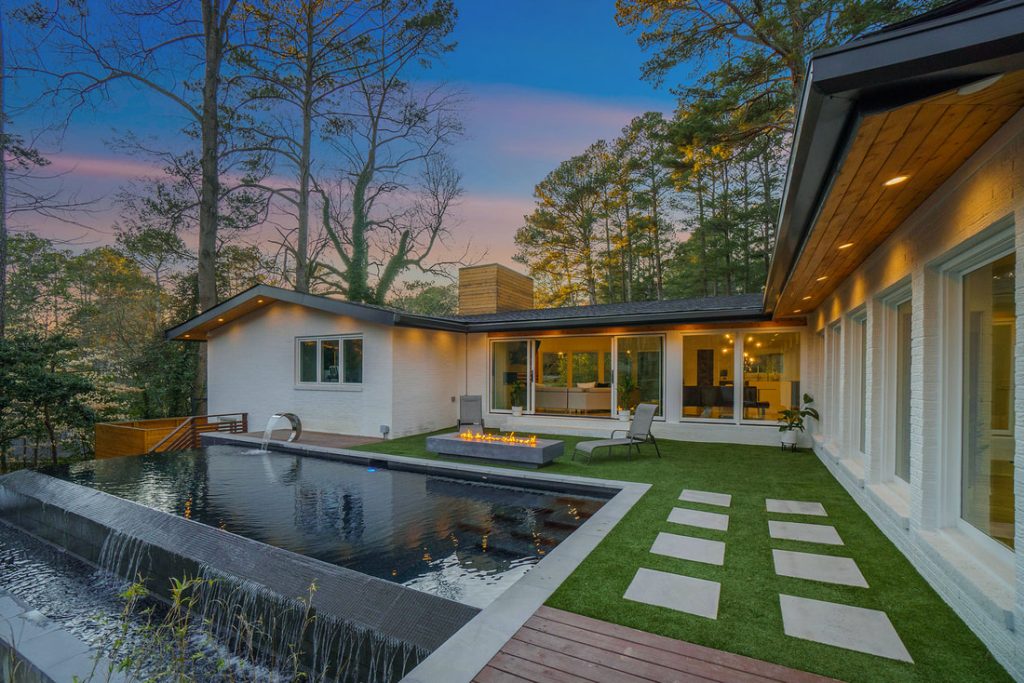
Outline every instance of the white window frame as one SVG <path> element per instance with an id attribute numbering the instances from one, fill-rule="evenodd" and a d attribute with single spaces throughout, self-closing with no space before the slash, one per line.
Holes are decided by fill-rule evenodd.
<path id="1" fill-rule="evenodd" d="M 949 257 L 937 268 L 941 278 L 940 295 L 940 309 L 942 317 L 942 364 L 947 370 L 943 377 L 940 395 L 943 428 L 939 518 L 939 527 L 953 528 L 962 533 L 972 542 L 1009 568 L 1015 560 L 1014 551 L 995 540 L 962 518 L 963 416 L 963 281 L 965 276 L 978 269 L 1015 251 L 1015 238 L 1012 217 L 994 224 L 989 232 L 990 236 L 966 250 Z"/>
<path id="2" fill-rule="evenodd" d="M 295 337 L 293 345 L 294 363 L 294 388 L 298 390 L 343 391 L 361 391 L 364 382 L 344 382 L 344 368 L 345 340 L 359 340 L 363 342 L 364 355 L 362 373 L 365 381 L 365 342 L 362 334 L 339 334 Z M 322 382 L 322 345 L 323 341 L 337 341 L 339 345 L 339 382 Z M 316 381 L 301 381 L 301 346 L 303 342 L 316 342 Z"/>
<path id="3" fill-rule="evenodd" d="M 730 328 L 695 330 L 682 332 L 680 351 L 681 357 L 679 418 L 679 422 L 725 425 L 735 425 L 778 428 L 778 421 L 747 419 L 743 417 L 743 356 L 746 335 L 779 332 L 791 332 L 800 335 L 801 397 L 805 391 L 806 384 L 803 375 L 803 364 L 805 340 L 801 334 L 802 327 L 770 326 L 751 328 Z M 685 416 L 681 412 L 686 408 L 683 404 L 683 387 L 682 378 L 686 377 L 686 337 L 703 337 L 729 334 L 733 335 L 733 377 L 734 387 L 740 387 L 740 391 L 734 391 L 733 404 L 733 417 L 728 419 Z"/>
<path id="4" fill-rule="evenodd" d="M 842 420 L 843 411 L 841 407 L 843 382 L 842 377 L 842 353 L 844 332 L 842 319 L 838 319 L 828 323 L 823 330 L 825 373 L 825 404 L 823 434 L 826 442 L 833 451 L 837 452 L 841 448 L 843 431 Z"/>
<path id="5" fill-rule="evenodd" d="M 882 316 L 882 337 L 884 341 L 883 366 L 884 370 L 881 374 L 880 391 L 874 392 L 875 399 L 879 397 L 882 409 L 879 413 L 882 417 L 880 451 L 881 466 L 879 470 L 882 483 L 887 484 L 907 502 L 910 498 L 910 483 L 895 475 L 896 455 L 896 421 L 898 354 L 898 323 L 897 310 L 900 305 L 909 301 L 913 307 L 914 296 L 911 282 L 909 277 L 886 292 L 880 299 Z M 914 332 L 912 328 L 911 332 L 912 346 Z"/>
<path id="6" fill-rule="evenodd" d="M 846 361 L 847 375 L 850 379 L 847 385 L 846 400 L 848 408 L 845 412 L 847 419 L 845 432 L 847 436 L 845 452 L 850 456 L 866 460 L 870 438 L 870 424 L 865 432 L 863 445 L 861 441 L 861 422 L 867 416 L 863 414 L 870 403 L 871 397 L 867 395 L 867 374 L 865 370 L 867 363 L 867 355 L 870 351 L 867 336 L 867 313 L 866 306 L 862 306 L 847 315 L 844 324 L 849 334 L 846 335 L 847 346 Z"/>

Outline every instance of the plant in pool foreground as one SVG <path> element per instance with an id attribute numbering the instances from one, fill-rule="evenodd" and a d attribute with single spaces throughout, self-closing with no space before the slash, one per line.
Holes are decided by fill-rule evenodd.
<path id="1" fill-rule="evenodd" d="M 782 434 L 782 443 L 786 445 L 795 446 L 797 440 L 798 432 L 804 432 L 806 427 L 805 421 L 809 418 L 820 419 L 819 414 L 815 408 L 811 407 L 814 401 L 810 395 L 805 393 L 802 398 L 802 405 L 780 411 L 779 418 L 780 425 L 779 430 Z"/>

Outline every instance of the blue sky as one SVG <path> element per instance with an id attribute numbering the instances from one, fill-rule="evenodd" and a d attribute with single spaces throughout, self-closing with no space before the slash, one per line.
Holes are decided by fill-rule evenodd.
<path id="1" fill-rule="evenodd" d="M 465 195 L 459 207 L 452 248 L 456 252 L 471 239 L 474 255 L 506 263 L 514 252 L 513 234 L 531 207 L 533 186 L 559 162 L 581 151 L 596 139 L 614 137 L 633 116 L 652 109 L 670 112 L 675 101 L 666 88 L 658 89 L 638 78 L 645 56 L 636 44 L 635 37 L 615 24 L 613 0 L 460 0 L 456 33 L 458 48 L 430 71 L 429 79 L 447 81 L 467 94 L 466 136 L 452 152 L 464 179 Z M 60 149 L 52 155 L 56 169 L 68 171 L 63 183 L 90 196 L 110 196 L 133 176 L 146 171 L 148 161 L 121 156 L 104 144 L 118 132 L 158 135 L 181 125 L 182 119 L 155 95 L 135 93 L 132 97 L 76 117 Z M 76 237 L 90 244 L 106 241 L 114 212 L 105 209 L 92 218 L 98 229 L 91 233 L 39 220 L 28 226 L 50 235 Z"/>

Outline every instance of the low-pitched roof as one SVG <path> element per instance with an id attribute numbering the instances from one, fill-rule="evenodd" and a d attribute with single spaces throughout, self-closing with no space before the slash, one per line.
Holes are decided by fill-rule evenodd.
<path id="1" fill-rule="evenodd" d="M 391 307 L 351 302 L 331 297 L 307 294 L 267 285 L 257 285 L 166 331 L 166 339 L 204 341 L 210 331 L 275 302 L 285 302 L 332 314 L 384 325 L 466 332 L 560 329 L 601 326 L 626 326 L 696 322 L 765 320 L 761 295 L 757 294 L 609 304 L 514 311 L 466 316 L 430 316 L 411 314 Z"/>

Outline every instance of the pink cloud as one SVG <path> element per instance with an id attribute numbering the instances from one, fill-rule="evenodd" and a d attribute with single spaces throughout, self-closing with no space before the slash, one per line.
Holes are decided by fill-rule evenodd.
<path id="1" fill-rule="evenodd" d="M 71 175 L 82 176 L 127 179 L 160 176 L 165 175 L 163 168 L 154 162 L 138 160 L 120 157 L 108 157 L 88 156 L 64 153 L 59 153 L 49 157 L 51 162 L 49 169 Z"/>

